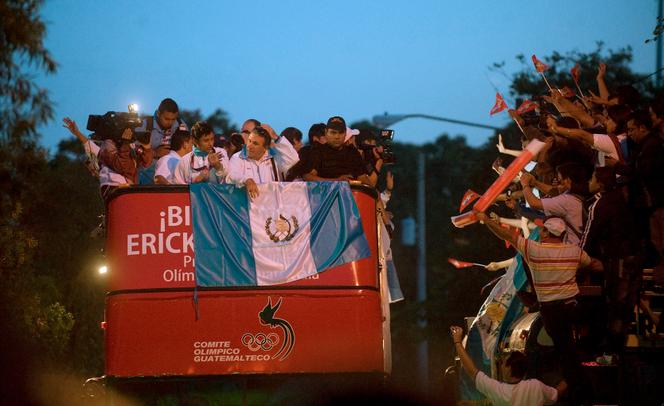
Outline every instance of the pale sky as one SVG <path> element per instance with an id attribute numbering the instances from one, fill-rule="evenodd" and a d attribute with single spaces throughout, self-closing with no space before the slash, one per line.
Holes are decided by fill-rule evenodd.
<path id="1" fill-rule="evenodd" d="M 506 61 L 508 74 L 520 69 L 515 54 L 546 56 L 555 50 L 591 52 L 599 39 L 610 49 L 632 46 L 634 53 L 633 69 L 646 74 L 655 71 L 655 44 L 645 44 L 656 22 L 656 0 L 473 1 L 271 1 L 234 2 L 226 1 L 94 1 L 50 0 L 43 7 L 43 17 L 48 23 L 46 45 L 60 65 L 57 75 L 39 81 L 49 89 L 56 104 L 56 120 L 42 130 L 43 144 L 53 149 L 59 140 L 70 135 L 59 125 L 63 116 L 71 116 L 84 128 L 89 114 L 102 114 L 110 110 L 125 111 L 128 103 L 137 102 L 144 113 L 151 114 L 162 98 L 173 97 L 183 110 L 200 108 L 207 115 L 219 106 L 228 112 L 232 122 L 239 124 L 250 116 L 269 123 L 279 131 L 288 126 L 299 127 L 305 134 L 311 124 L 323 121 L 333 115 L 343 115 L 349 123 L 388 111 L 393 114 L 420 113 L 500 126 L 508 122 L 506 113 L 490 117 L 496 88 L 507 95 L 509 80 L 487 70 L 493 62 Z M 433 140 L 442 133 L 466 134 L 472 146 L 482 144 L 492 131 L 412 118 L 393 126 L 397 141 L 420 143 Z"/>

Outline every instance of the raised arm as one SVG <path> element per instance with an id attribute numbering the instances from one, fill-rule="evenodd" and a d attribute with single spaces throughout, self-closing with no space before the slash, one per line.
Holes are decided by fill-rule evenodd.
<path id="1" fill-rule="evenodd" d="M 534 195 L 531 184 L 534 178 L 530 173 L 524 172 L 521 177 L 520 181 L 523 189 L 522 188 L 523 195 L 526 201 L 530 206 L 530 207 L 535 209 L 542 210 L 543 206 L 541 201 L 538 197 Z"/>
<path id="2" fill-rule="evenodd" d="M 554 118 L 549 116 L 547 119 L 547 125 L 550 131 L 556 134 L 567 138 L 576 140 L 586 144 L 587 145 L 592 147 L 594 145 L 594 141 L 593 134 L 589 132 L 582 129 L 575 129 L 563 127 L 558 126 Z"/>
<path id="3" fill-rule="evenodd" d="M 475 381 L 475 378 L 479 371 L 466 351 L 462 343 L 463 335 L 463 329 L 458 326 L 451 326 L 450 329 L 455 349 L 461 361 L 463 368 L 473 381 Z"/>
<path id="4" fill-rule="evenodd" d="M 491 232 L 499 238 L 503 240 L 507 241 L 515 247 L 517 246 L 517 237 L 513 234 L 507 229 L 501 227 L 499 223 L 489 218 L 486 214 L 482 212 L 476 213 L 477 219 L 488 227 Z"/>
<path id="5" fill-rule="evenodd" d="M 89 140 L 79 129 L 76 122 L 68 117 L 63 118 L 63 127 L 67 128 L 72 134 L 78 138 L 81 143 L 86 144 Z"/>
<path id="6" fill-rule="evenodd" d="M 502 134 L 498 134 L 498 144 L 496 144 L 497 150 L 498 148 L 499 153 L 516 157 L 520 155 L 522 152 L 522 150 L 516 150 L 508 149 L 504 147 L 502 138 Z"/>
<path id="7" fill-rule="evenodd" d="M 600 63 L 598 68 L 598 72 L 596 78 L 599 94 L 600 99 L 608 102 L 610 94 L 605 82 L 606 65 L 604 63 Z"/>
<path id="8" fill-rule="evenodd" d="M 544 96 L 544 99 L 554 104 L 562 115 L 572 117 L 578 120 L 584 128 L 593 126 L 595 122 L 594 118 L 581 107 L 573 103 L 569 100 L 562 96 L 559 92 L 554 90 L 550 96 Z"/>

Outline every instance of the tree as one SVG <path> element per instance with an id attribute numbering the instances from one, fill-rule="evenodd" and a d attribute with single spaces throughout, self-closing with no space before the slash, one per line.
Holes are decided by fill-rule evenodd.
<path id="1" fill-rule="evenodd" d="M 200 109 L 192 110 L 184 110 L 180 111 L 180 116 L 190 127 L 195 123 L 199 121 L 205 121 L 212 126 L 216 134 L 222 134 L 229 135 L 233 132 L 237 132 L 237 127 L 235 124 L 231 123 L 227 112 L 220 108 L 215 109 L 207 118 L 204 118 Z"/>
<path id="2" fill-rule="evenodd" d="M 605 50 L 603 42 L 597 42 L 595 51 L 584 53 L 577 51 L 570 51 L 563 54 L 555 51 L 551 55 L 540 58 L 550 67 L 545 73 L 548 80 L 552 86 L 560 88 L 567 86 L 576 91 L 575 84 L 569 71 L 578 63 L 580 69 L 579 86 L 586 96 L 590 90 L 597 94 L 596 73 L 601 62 L 607 65 L 605 80 L 610 90 L 615 90 L 621 86 L 633 86 L 645 100 L 651 100 L 657 91 L 652 81 L 648 80 L 649 75 L 634 72 L 629 66 L 633 59 L 631 47 L 622 48 L 617 50 Z M 515 57 L 522 64 L 522 69 L 511 75 L 510 95 L 519 101 L 526 98 L 533 98 L 548 93 L 548 89 L 540 75 L 536 72 L 529 57 L 520 54 Z M 509 77 L 504 71 L 505 62 L 495 63 L 490 69 L 500 72 L 504 75 Z"/>
<path id="3" fill-rule="evenodd" d="M 34 83 L 31 76 L 38 72 L 53 74 L 56 70 L 56 63 L 43 45 L 45 26 L 38 13 L 43 1 L 35 0 L 2 0 L 0 4 L 0 135 L 0 274 L 3 284 L 0 294 L 0 323 L 3 327 L 3 346 L 0 362 L 3 372 L 0 396 L 7 402 L 24 400 L 30 392 L 23 381 L 34 366 L 46 362 L 63 360 L 74 321 L 73 316 L 59 301 L 62 296 L 54 279 L 40 273 L 38 254 L 49 242 L 39 238 L 34 213 L 48 209 L 48 205 L 37 207 L 35 203 L 41 194 L 38 183 L 48 174 L 47 152 L 39 146 L 37 128 L 52 118 L 53 110 L 47 91 Z"/>

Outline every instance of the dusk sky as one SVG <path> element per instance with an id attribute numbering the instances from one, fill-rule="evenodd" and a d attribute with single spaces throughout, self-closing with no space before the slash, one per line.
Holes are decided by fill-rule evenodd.
<path id="1" fill-rule="evenodd" d="M 52 150 L 60 139 L 71 136 L 61 125 L 62 117 L 71 116 L 84 129 L 88 114 L 102 114 L 110 110 L 125 111 L 128 104 L 136 101 L 143 113 L 151 114 L 162 98 L 173 97 L 183 109 L 201 109 L 205 115 L 220 107 L 227 111 L 232 122 L 239 125 L 250 116 L 269 123 L 278 131 L 289 125 L 300 128 L 305 134 L 311 124 L 327 120 L 330 115 L 343 115 L 348 123 L 388 111 L 393 114 L 418 113 L 501 126 L 509 119 L 505 113 L 491 117 L 488 113 L 494 102 L 495 86 L 507 96 L 509 79 L 488 69 L 494 62 L 505 61 L 508 75 L 522 68 L 514 56 L 536 54 L 542 58 L 554 51 L 593 51 L 596 41 L 604 41 L 606 49 L 633 48 L 633 70 L 646 74 L 655 71 L 655 44 L 644 44 L 656 25 L 656 0 L 464 1 L 261 1 L 241 2 L 219 1 L 99 1 L 47 0 L 42 12 L 48 28 L 45 44 L 60 65 L 57 74 L 40 80 L 56 103 L 56 119 L 41 130 L 43 144 Z M 433 140 L 442 133 L 466 135 L 471 145 L 481 145 L 492 131 L 412 118 L 392 126 L 397 141 L 420 143 Z"/>

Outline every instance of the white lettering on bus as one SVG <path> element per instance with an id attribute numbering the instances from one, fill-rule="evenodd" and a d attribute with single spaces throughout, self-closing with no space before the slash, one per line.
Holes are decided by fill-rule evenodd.
<path id="1" fill-rule="evenodd" d="M 127 234 L 127 256 L 137 255 L 158 254 L 170 253 L 171 254 L 185 254 L 194 252 L 193 239 L 193 234 L 186 232 L 175 232 L 167 234 L 160 233 L 156 234 L 147 233 L 143 234 Z"/>
<path id="2" fill-rule="evenodd" d="M 180 269 L 168 269 L 163 272 L 162 277 L 165 282 L 192 282 L 195 280 L 195 276 L 193 272 L 184 272 Z"/>

